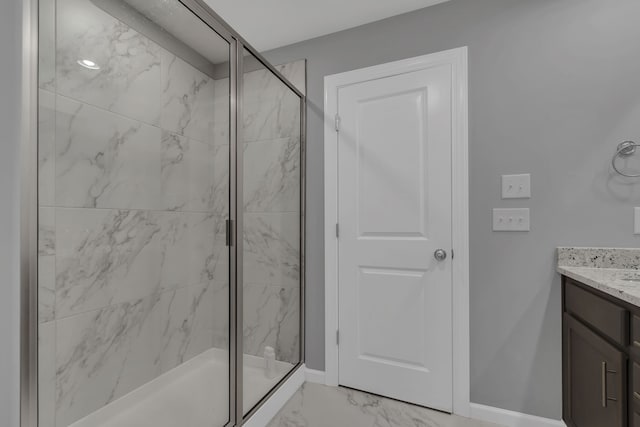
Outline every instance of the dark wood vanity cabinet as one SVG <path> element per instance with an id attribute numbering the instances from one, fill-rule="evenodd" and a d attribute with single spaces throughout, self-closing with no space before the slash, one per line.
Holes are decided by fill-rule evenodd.
<path id="1" fill-rule="evenodd" d="M 564 313 L 564 334 L 566 338 L 564 351 L 566 360 L 565 370 L 565 378 L 567 389 L 565 396 L 564 408 L 565 418 L 571 425 L 578 427 L 621 427 L 626 425 L 623 402 L 624 388 L 624 374 L 627 357 L 624 353 L 613 346 L 570 315 Z"/>
<path id="2" fill-rule="evenodd" d="M 563 417 L 568 427 L 640 427 L 640 308 L 631 305 L 566 277 L 563 277 Z"/>

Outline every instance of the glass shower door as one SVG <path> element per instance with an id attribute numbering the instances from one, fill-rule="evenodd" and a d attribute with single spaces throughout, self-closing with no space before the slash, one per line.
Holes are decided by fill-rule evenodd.
<path id="1" fill-rule="evenodd" d="M 230 55 L 233 39 L 219 34 L 177 0 L 40 0 L 39 165 L 39 427 L 151 426 L 223 426 L 230 421 L 230 370 L 231 363 L 229 248 L 226 244 L 226 222 L 230 214 Z"/>
<path id="2" fill-rule="evenodd" d="M 243 151 L 242 185 L 243 255 L 242 309 L 243 315 L 243 408 L 245 416 L 253 410 L 301 360 L 301 221 L 301 98 L 246 49 L 243 57 L 241 126 L 239 146 Z"/>

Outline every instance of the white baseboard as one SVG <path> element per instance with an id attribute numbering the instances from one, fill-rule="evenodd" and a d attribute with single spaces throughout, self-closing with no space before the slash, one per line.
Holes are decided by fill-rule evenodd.
<path id="1" fill-rule="evenodd" d="M 494 423 L 507 427 L 566 427 L 565 423 L 560 420 L 555 420 L 521 413 L 474 403 L 470 403 L 470 414 L 471 418 Z"/>
<path id="2" fill-rule="evenodd" d="M 312 383 L 323 384 L 324 386 L 325 382 L 325 372 L 308 368 L 306 368 L 306 381 Z"/>
<path id="3" fill-rule="evenodd" d="M 305 382 L 306 370 L 305 365 L 301 365 L 291 376 L 243 425 L 245 427 L 264 427 L 272 420 L 288 401 L 303 384 Z"/>

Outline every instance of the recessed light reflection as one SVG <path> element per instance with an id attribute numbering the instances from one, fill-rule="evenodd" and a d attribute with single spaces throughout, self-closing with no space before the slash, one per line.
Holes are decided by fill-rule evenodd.
<path id="1" fill-rule="evenodd" d="M 93 70 L 99 70 L 100 68 L 95 62 L 88 59 L 81 59 L 77 61 L 78 64 L 85 68 Z"/>

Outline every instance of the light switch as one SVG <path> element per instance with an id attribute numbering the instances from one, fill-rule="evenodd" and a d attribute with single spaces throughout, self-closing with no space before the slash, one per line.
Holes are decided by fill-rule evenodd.
<path id="1" fill-rule="evenodd" d="M 515 209 L 493 209 L 493 231 L 530 231 L 530 212 L 529 208 L 517 208 Z"/>
<path id="2" fill-rule="evenodd" d="M 520 199 L 531 198 L 531 178 L 530 174 L 521 174 L 517 175 L 502 175 L 502 199 Z"/>
<path id="3" fill-rule="evenodd" d="M 634 210 L 634 234 L 640 234 L 640 207 L 635 207 Z"/>

